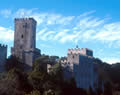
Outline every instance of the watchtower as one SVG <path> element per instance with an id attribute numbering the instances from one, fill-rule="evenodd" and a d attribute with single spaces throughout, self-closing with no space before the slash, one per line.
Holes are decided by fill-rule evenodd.
<path id="1" fill-rule="evenodd" d="M 36 49 L 36 26 L 37 22 L 32 18 L 18 18 L 14 20 L 15 24 L 15 28 L 14 39 L 14 46 L 11 50 L 12 55 L 15 55 L 17 57 L 23 62 L 30 66 L 32 66 L 32 64 L 36 57 L 40 56 L 40 50 L 38 49 Z"/>
<path id="2" fill-rule="evenodd" d="M 6 62 L 7 54 L 7 45 L 4 45 L 0 44 L 0 71 L 1 73 L 4 69 L 4 63 Z"/>

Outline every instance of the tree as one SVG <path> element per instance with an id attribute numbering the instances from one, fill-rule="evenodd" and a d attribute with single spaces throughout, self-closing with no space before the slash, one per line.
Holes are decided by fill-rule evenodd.
<path id="1" fill-rule="evenodd" d="M 104 85 L 105 85 L 104 88 L 104 95 L 112 95 L 113 91 L 113 90 L 112 86 L 113 88 L 111 81 L 107 81 Z"/>
<path id="2" fill-rule="evenodd" d="M 41 93 L 37 90 L 33 90 L 30 94 L 24 94 L 27 95 L 41 95 L 43 94 L 39 94 Z"/>
<path id="3" fill-rule="evenodd" d="M 64 78 L 63 73 L 62 67 L 60 63 L 55 63 L 57 64 L 53 65 L 50 71 L 49 75 L 51 75 L 52 79 L 56 81 L 63 82 L 64 80 L 63 76 Z"/>
<path id="4" fill-rule="evenodd" d="M 5 79 L 1 81 L 0 86 L 0 95 L 11 95 L 9 94 L 16 95 L 24 95 L 24 94 L 29 92 L 33 89 L 32 88 L 27 79 L 27 74 L 18 69 L 14 68 L 15 69 L 11 69 L 8 73 Z"/>
<path id="5" fill-rule="evenodd" d="M 95 95 L 95 94 L 92 88 L 90 87 L 89 86 L 88 95 Z"/>
<path id="6" fill-rule="evenodd" d="M 43 86 L 46 80 L 46 75 L 47 77 L 46 73 L 43 73 L 39 71 L 32 71 L 29 75 L 28 80 L 29 78 L 30 83 L 33 87 L 33 88 L 41 91 L 45 90 L 43 88 Z"/>
<path id="7" fill-rule="evenodd" d="M 33 69 L 34 71 L 47 72 L 47 64 L 50 64 L 51 62 L 49 58 L 49 56 L 42 56 L 37 59 L 35 61 L 33 65 Z"/>
<path id="8" fill-rule="evenodd" d="M 15 68 L 16 68 L 22 71 L 24 70 L 24 64 L 21 62 L 20 62 L 19 58 L 16 57 L 11 55 L 7 60 L 5 64 L 5 69 L 7 72 L 12 69 Z"/>

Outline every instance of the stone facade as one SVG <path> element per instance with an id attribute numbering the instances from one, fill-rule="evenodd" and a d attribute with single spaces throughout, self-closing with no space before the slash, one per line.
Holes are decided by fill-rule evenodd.
<path id="1" fill-rule="evenodd" d="M 19 18 L 15 19 L 15 26 L 14 41 L 14 47 L 11 48 L 11 54 L 16 56 L 17 57 L 24 63 L 31 67 L 35 59 L 39 57 L 41 54 L 40 55 L 40 50 L 36 48 L 36 26 L 37 22 L 32 18 Z"/>
<path id="2" fill-rule="evenodd" d="M 98 78 L 97 65 L 95 64 L 94 63 L 93 51 L 89 49 L 85 48 L 79 49 L 81 48 L 76 48 L 74 49 L 68 49 L 67 58 L 68 59 L 60 61 L 62 62 L 62 66 L 64 67 L 64 74 L 66 79 L 68 79 L 72 77 L 74 77 L 76 82 L 77 87 L 80 88 L 89 89 L 91 87 L 93 89 L 97 88 L 98 86 Z"/>
<path id="3" fill-rule="evenodd" d="M 1 45 L 0 43 L 0 72 L 4 71 L 4 64 L 6 60 L 7 56 L 7 46 L 5 45 Z"/>

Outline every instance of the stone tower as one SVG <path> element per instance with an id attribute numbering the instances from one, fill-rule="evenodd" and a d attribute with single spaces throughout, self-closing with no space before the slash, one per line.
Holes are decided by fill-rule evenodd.
<path id="1" fill-rule="evenodd" d="M 1 45 L 0 43 L 0 72 L 3 72 L 4 70 L 4 63 L 6 62 L 7 54 L 7 45 Z"/>
<path id="2" fill-rule="evenodd" d="M 11 50 L 12 55 L 14 55 L 20 59 L 21 61 L 29 66 L 32 66 L 33 63 L 36 58 L 40 56 L 40 50 L 36 48 L 36 26 L 37 22 L 32 18 L 19 18 L 15 19 L 15 26 L 14 41 L 14 46 Z"/>
<path id="3" fill-rule="evenodd" d="M 81 49 L 77 47 L 73 49 L 68 49 L 67 55 L 67 59 L 63 61 L 60 62 L 63 62 L 62 65 L 64 68 L 64 75 L 66 79 L 71 79 L 69 78 L 74 77 L 76 84 L 77 88 L 89 89 L 90 86 L 94 91 L 98 86 L 98 79 L 99 81 L 98 77 L 97 64 L 94 63 L 95 57 L 94 59 L 93 52 L 93 51 L 87 48 L 81 48 Z"/>
<path id="4" fill-rule="evenodd" d="M 71 69 L 73 70 L 73 74 L 75 78 L 76 84 L 77 87 L 80 88 L 89 89 L 89 87 L 92 87 L 94 89 L 93 85 L 95 85 L 93 84 L 97 82 L 93 79 L 97 77 L 93 76 L 95 75 L 94 72 L 94 64 L 93 64 L 94 62 L 93 51 L 89 49 L 85 48 L 80 48 L 82 49 L 78 48 L 74 48 L 76 49 L 68 49 L 68 55 L 67 60 L 70 65 L 71 65 Z"/>

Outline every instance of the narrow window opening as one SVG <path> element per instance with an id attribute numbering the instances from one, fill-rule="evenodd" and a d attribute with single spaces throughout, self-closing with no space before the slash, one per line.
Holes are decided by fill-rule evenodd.
<path id="1" fill-rule="evenodd" d="M 23 38 L 23 35 L 21 35 L 21 38 Z"/>
<path id="2" fill-rule="evenodd" d="M 73 58 L 74 60 L 74 56 L 73 54 Z"/>
<path id="3" fill-rule="evenodd" d="M 27 28 L 27 24 L 26 22 L 23 26 L 23 28 Z"/>
<path id="4" fill-rule="evenodd" d="M 22 46 L 20 46 L 20 49 L 22 49 Z"/>

